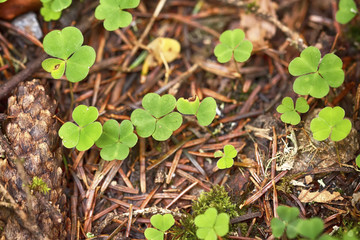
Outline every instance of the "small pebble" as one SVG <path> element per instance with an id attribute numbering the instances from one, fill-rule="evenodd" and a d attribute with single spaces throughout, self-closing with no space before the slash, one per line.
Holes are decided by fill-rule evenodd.
<path id="1" fill-rule="evenodd" d="M 36 14 L 32 12 L 29 12 L 29 13 L 22 15 L 13 20 L 12 23 L 15 27 L 24 31 L 38 39 L 42 38 L 43 34 L 37 19 L 36 16 Z"/>

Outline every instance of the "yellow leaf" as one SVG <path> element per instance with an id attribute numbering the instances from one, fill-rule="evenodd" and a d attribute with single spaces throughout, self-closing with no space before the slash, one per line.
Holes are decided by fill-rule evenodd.
<path id="1" fill-rule="evenodd" d="M 176 40 L 175 39 L 159 37 L 152 41 L 147 47 L 149 48 L 150 52 L 145 61 L 147 61 L 148 65 L 151 67 L 164 63 L 164 62 L 169 63 L 176 59 L 179 55 L 181 48 L 180 43 Z"/>

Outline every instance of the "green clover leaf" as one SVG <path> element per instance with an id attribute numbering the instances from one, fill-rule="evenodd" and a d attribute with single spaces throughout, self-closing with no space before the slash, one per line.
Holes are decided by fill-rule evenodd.
<path id="1" fill-rule="evenodd" d="M 63 145 L 67 148 L 71 148 L 76 147 L 77 150 L 82 151 L 88 150 L 100 136 L 102 132 L 102 125 L 98 122 L 94 122 L 98 116 L 98 110 L 94 107 L 89 107 L 84 105 L 80 105 L 75 108 L 72 114 L 72 118 L 78 125 L 78 126 L 71 122 L 67 122 L 60 128 L 58 133 L 60 137 L 63 141 Z"/>
<path id="2" fill-rule="evenodd" d="M 136 128 L 136 130 L 139 136 L 145 138 L 151 136 L 155 139 L 159 141 L 165 141 L 171 136 L 173 132 L 181 126 L 182 122 L 182 115 L 176 112 L 172 112 L 174 109 L 176 104 L 176 100 L 174 96 L 167 94 L 161 97 L 157 94 L 153 93 L 149 93 L 144 96 L 142 101 L 142 105 L 145 109 L 137 109 L 132 112 L 131 117 L 131 121 Z"/>
<path id="3" fill-rule="evenodd" d="M 336 19 L 339 23 L 344 24 L 348 23 L 349 22 L 355 17 L 358 12 L 358 10 L 356 4 L 354 0 L 340 0 L 339 4 L 339 8 L 336 14 Z"/>
<path id="4" fill-rule="evenodd" d="M 236 29 L 234 30 L 228 30 L 224 32 L 220 35 L 220 44 L 217 45 L 214 50 L 214 53 L 217 58 L 218 62 L 223 63 L 230 61 L 231 57 L 234 56 L 234 59 L 238 62 L 244 62 L 250 58 L 253 47 L 252 43 L 248 40 L 244 40 L 245 36 L 244 32 L 240 29 Z"/>
<path id="5" fill-rule="evenodd" d="M 160 97 L 158 94 L 154 93 L 149 93 L 144 96 L 144 97 L 142 101 L 142 106 L 148 111 L 156 118 L 159 118 L 164 116 L 174 110 L 176 104 L 176 100 L 175 97 L 169 94 L 164 95 Z"/>
<path id="6" fill-rule="evenodd" d="M 211 97 L 207 97 L 201 101 L 200 105 L 196 114 L 196 119 L 197 117 L 198 123 L 202 126 L 206 126 L 210 124 L 212 124 L 211 123 L 215 117 L 216 113 L 216 101 Z"/>
<path id="7" fill-rule="evenodd" d="M 334 88 L 338 87 L 343 83 L 344 79 L 344 72 L 342 69 L 342 63 L 341 59 L 334 54 L 326 54 L 320 62 L 321 54 L 319 50 L 315 47 L 310 46 L 301 52 L 300 57 L 297 57 L 290 62 L 289 67 L 289 71 L 291 75 L 296 76 L 300 76 L 294 81 L 293 88 L 295 92 L 301 95 L 306 95 L 308 94 L 316 98 L 321 98 L 328 94 L 329 90 L 329 86 Z"/>
<path id="8" fill-rule="evenodd" d="M 360 155 L 358 155 L 355 160 L 356 164 L 358 167 L 359 169 L 360 167 Z"/>
<path id="9" fill-rule="evenodd" d="M 216 102 L 212 97 L 208 97 L 204 99 L 200 102 L 198 97 L 196 97 L 196 99 L 192 102 L 183 98 L 178 99 L 177 103 L 176 104 L 177 110 L 181 113 L 187 115 L 195 115 L 197 119 L 199 124 L 202 126 L 206 126 L 210 124 L 212 122 L 216 115 Z"/>
<path id="10" fill-rule="evenodd" d="M 106 121 L 103 127 L 103 132 L 99 139 L 95 143 L 97 147 L 102 148 L 100 152 L 101 158 L 107 161 L 118 160 L 122 160 L 126 158 L 129 154 L 129 148 L 133 147 L 137 143 L 138 137 L 133 133 L 134 129 L 132 123 L 128 120 L 123 120 L 119 126 L 117 121 L 113 119 Z"/>
<path id="11" fill-rule="evenodd" d="M 46 59 L 42 63 L 43 70 L 50 72 L 55 79 L 59 79 L 65 71 L 66 76 L 70 82 L 77 82 L 83 80 L 87 76 L 90 67 L 94 64 L 95 60 L 96 54 L 93 48 L 89 46 L 81 46 L 83 43 L 83 36 L 80 30 L 74 27 L 67 27 L 62 30 L 63 31 L 57 30 L 52 31 L 45 36 L 43 43 L 45 52 L 55 58 Z"/>
<path id="12" fill-rule="evenodd" d="M 297 125 L 300 121 L 301 120 L 300 116 L 297 112 L 303 113 L 307 112 L 309 110 L 309 106 L 304 98 L 301 97 L 296 100 L 295 108 L 292 98 L 288 97 L 286 97 L 282 100 L 282 104 L 278 106 L 276 110 L 280 113 L 282 114 L 281 119 L 284 123 L 288 123 L 293 125 Z"/>
<path id="13" fill-rule="evenodd" d="M 109 31 L 113 31 L 119 28 L 127 27 L 131 23 L 132 19 L 132 15 L 128 12 L 123 10 L 126 9 L 136 8 L 139 4 L 141 0 L 100 0 L 100 3 L 95 10 L 95 17 L 99 20 L 104 20 L 104 28 Z"/>
<path id="14" fill-rule="evenodd" d="M 195 115 L 197 112 L 199 108 L 200 102 L 198 97 L 196 97 L 196 98 L 194 101 L 190 102 L 189 100 L 182 98 L 178 99 L 176 105 L 177 110 L 181 113 L 187 115 Z"/>
<path id="15" fill-rule="evenodd" d="M 296 237 L 297 235 L 297 230 L 296 228 L 299 221 L 299 211 L 297 208 L 293 207 L 282 206 L 278 206 L 277 210 L 276 210 L 279 216 L 279 218 L 273 218 L 271 221 L 271 226 L 272 232 L 275 237 L 279 238 L 284 234 L 285 228 L 286 230 L 286 234 L 288 238 L 292 239 Z"/>
<path id="16" fill-rule="evenodd" d="M 301 219 L 299 222 L 297 226 L 297 230 L 299 234 L 310 239 L 317 239 L 318 236 L 322 233 L 324 228 L 324 224 L 322 220 L 320 218 L 314 217 L 316 218 L 306 219 L 307 220 Z"/>
<path id="17" fill-rule="evenodd" d="M 234 162 L 233 158 L 237 156 L 237 152 L 234 146 L 230 145 L 225 145 L 224 148 L 224 153 L 223 153 L 219 150 L 214 153 L 214 157 L 222 157 L 218 160 L 217 165 L 219 169 L 223 169 L 232 167 Z"/>
<path id="18" fill-rule="evenodd" d="M 163 240 L 164 238 L 164 234 L 163 232 L 158 230 L 154 228 L 147 228 L 144 233 L 144 234 L 146 238 L 146 239 L 151 240 Z"/>
<path id="19" fill-rule="evenodd" d="M 319 113 L 318 117 L 313 119 L 310 125 L 310 129 L 313 133 L 313 138 L 319 141 L 324 140 L 330 136 L 331 141 L 338 141 L 342 140 L 350 133 L 352 125 L 349 119 L 344 119 L 345 113 L 344 109 L 338 106 L 333 108 L 329 107 L 322 109 Z"/>
<path id="20" fill-rule="evenodd" d="M 151 217 L 150 221 L 153 226 L 158 229 L 151 228 L 147 228 L 144 233 L 145 237 L 150 240 L 163 240 L 164 238 L 164 233 L 174 225 L 175 221 L 172 215 L 171 214 L 159 215 L 161 214 L 156 214 Z"/>
<path id="21" fill-rule="evenodd" d="M 58 20 L 61 16 L 61 11 L 57 12 L 53 11 L 51 7 L 51 3 L 42 1 L 43 3 L 43 5 L 40 10 L 40 14 L 43 16 L 44 20 L 48 22 L 52 20 Z"/>
<path id="22" fill-rule="evenodd" d="M 208 240 L 216 240 L 218 235 L 219 236 L 221 237 L 224 236 L 228 233 L 229 229 L 229 223 L 230 219 L 229 215 L 225 213 L 220 213 L 218 216 L 218 211 L 214 208 L 210 208 L 205 211 L 205 213 L 197 216 L 194 221 L 196 226 L 198 227 L 196 234 L 198 238 Z"/>

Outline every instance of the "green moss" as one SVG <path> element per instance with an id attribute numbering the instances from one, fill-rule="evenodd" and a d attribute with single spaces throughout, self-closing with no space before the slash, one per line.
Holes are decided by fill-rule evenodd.
<path id="1" fill-rule="evenodd" d="M 186 213 L 184 217 L 179 220 L 180 226 L 174 226 L 172 231 L 173 239 L 186 240 L 197 240 L 196 233 L 197 228 L 194 223 L 195 217 L 199 215 L 204 213 L 207 209 L 212 207 L 217 209 L 219 213 L 223 212 L 229 214 L 230 218 L 239 216 L 236 205 L 232 203 L 228 193 L 223 186 L 216 185 L 208 192 L 202 192 L 198 199 L 193 202 L 192 210 L 192 214 Z M 230 227 L 230 231 L 235 230 Z M 227 239 L 225 236 L 221 239 Z"/>
<path id="2" fill-rule="evenodd" d="M 196 201 L 193 202 L 193 208 L 192 206 L 193 214 L 193 215 L 198 216 L 196 215 L 202 214 L 209 208 L 216 208 L 219 213 L 223 212 L 229 214 L 230 218 L 232 218 L 238 216 L 237 208 L 235 204 L 232 203 L 228 193 L 223 186 L 216 185 L 208 192 L 203 192 Z"/>
<path id="3" fill-rule="evenodd" d="M 46 194 L 51 190 L 43 180 L 43 179 L 40 178 L 36 176 L 32 179 L 32 182 L 30 186 L 29 186 L 31 190 L 36 191 L 41 193 Z"/>
<path id="4" fill-rule="evenodd" d="M 194 216 L 188 213 L 185 213 L 185 216 L 183 217 L 179 220 L 180 226 L 176 225 L 172 228 L 171 234 L 173 235 L 173 238 L 171 239 L 188 240 L 196 240 L 198 239 L 196 235 L 196 227 L 194 223 Z"/>

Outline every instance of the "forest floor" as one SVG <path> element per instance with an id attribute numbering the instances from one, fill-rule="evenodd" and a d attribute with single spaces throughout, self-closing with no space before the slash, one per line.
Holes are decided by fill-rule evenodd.
<path id="1" fill-rule="evenodd" d="M 123 120 L 130 119 L 131 113 L 139 104 L 146 93 L 173 94 L 176 98 L 213 97 L 217 103 L 217 114 L 212 124 L 203 128 L 190 118 L 185 118 L 182 125 L 168 141 L 159 142 L 151 138 L 142 139 L 131 149 L 128 157 L 122 161 L 103 161 L 96 146 L 85 152 L 63 148 L 64 173 L 67 183 L 65 191 L 68 199 L 67 234 L 72 239 L 137 239 L 144 239 L 144 230 L 150 226 L 150 217 L 157 213 L 172 213 L 175 217 L 177 230 L 171 229 L 167 239 L 178 234 L 183 222 L 182 218 L 191 216 L 193 203 L 203 191 L 209 191 L 216 185 L 224 186 L 240 218 L 232 219 L 232 231 L 224 239 L 272 239 L 271 220 L 276 215 L 275 209 L 279 205 L 298 207 L 302 218 L 320 217 L 324 221 L 326 233 L 347 231 L 358 226 L 360 215 L 360 175 L 354 159 L 359 154 L 360 54 L 359 16 L 344 26 L 335 21 L 337 1 L 314 0 L 310 1 L 295 0 L 283 1 L 257 0 L 255 5 L 237 6 L 236 1 L 216 0 L 179 0 L 157 1 L 142 0 L 137 8 L 129 10 L 133 15 L 133 23 L 128 27 L 109 32 L 104 29 L 103 23 L 93 17 L 96 4 L 91 1 L 73 4 L 58 21 L 44 22 L 40 14 L 36 12 L 43 34 L 72 25 L 79 26 L 85 38 L 84 44 L 92 46 L 97 54 L 96 61 L 86 79 L 72 85 L 73 103 L 69 83 L 65 77 L 55 80 L 41 68 L 39 60 L 44 54 L 41 44 L 42 40 L 17 32 L 9 20 L 0 20 L 0 84 L 16 79 L 20 82 L 38 79 L 49 89 L 57 103 L 57 118 L 59 122 L 71 121 L 71 113 L 76 105 L 96 106 L 100 114 L 98 120 L 103 123 L 110 119 Z M 298 97 L 292 87 L 295 78 L 288 73 L 288 65 L 307 46 L 316 46 L 323 55 L 333 52 L 342 59 L 345 81 L 339 88 L 330 88 L 330 93 L 322 99 L 305 96 L 310 106 L 309 112 L 301 115 L 302 121 L 296 127 L 283 123 L 276 109 L 284 97 Z M 315 141 L 309 128 L 311 119 L 325 106 L 341 106 L 352 123 L 352 130 L 347 138 L 335 143 L 328 139 L 321 142 Z M 223 31 L 237 28 L 244 29 L 246 39 L 252 41 L 253 49 L 250 59 L 243 63 L 218 63 L 213 53 Z M 160 63 L 145 72 L 143 62 L 136 63 L 139 56 L 145 52 L 149 43 L 158 36 L 176 39 L 181 44 L 181 52 L 174 61 L 168 63 L 168 70 Z M 217 159 L 212 155 L 228 144 L 233 145 L 238 152 L 233 167 L 221 170 L 217 168 Z M 8 97 L 17 84 L 2 90 L 0 109 L 3 119 L 7 119 Z M 20 75 L 26 67 L 29 71 L 28 75 Z M 157 15 L 156 8 L 161 10 Z"/>

